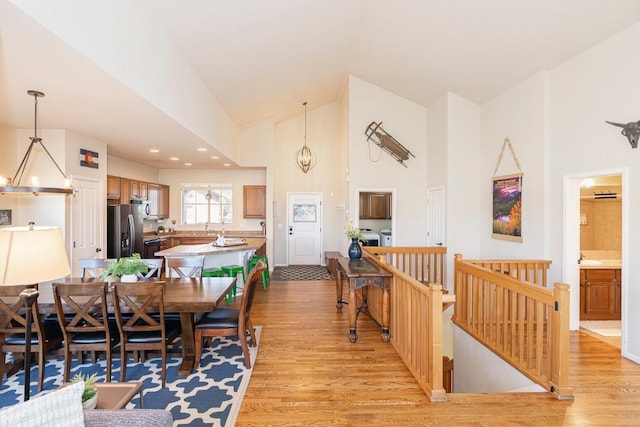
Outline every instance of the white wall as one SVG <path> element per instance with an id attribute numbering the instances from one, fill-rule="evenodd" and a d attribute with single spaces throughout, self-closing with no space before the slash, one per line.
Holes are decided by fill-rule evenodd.
<path id="1" fill-rule="evenodd" d="M 12 179 L 16 171 L 18 163 L 17 162 L 18 155 L 17 150 L 17 130 L 15 129 L 0 126 L 0 176 L 7 178 Z M 15 225 L 15 219 L 13 216 L 17 214 L 17 197 L 12 195 L 5 194 L 0 196 L 0 209 L 5 210 L 11 210 L 12 218 L 12 225 Z M 23 151 L 20 155 L 24 155 Z"/>
<path id="2" fill-rule="evenodd" d="M 394 204 L 396 209 L 393 213 L 394 237 L 397 246 L 417 246 L 426 244 L 427 135 L 427 109 L 406 99 L 371 84 L 354 76 L 349 77 L 349 161 L 348 165 L 349 195 L 349 219 L 358 224 L 358 190 L 379 189 L 394 191 Z M 372 121 L 383 122 L 383 128 L 414 155 L 406 161 L 406 168 L 385 152 L 380 153 L 380 149 L 372 142 L 368 142 L 364 131 Z M 348 243 L 347 238 L 343 237 L 343 244 L 345 248 Z"/>
<path id="3" fill-rule="evenodd" d="M 640 87 L 637 83 L 637 71 L 640 66 L 640 59 L 637 54 L 640 37 L 640 23 L 634 25 L 551 71 L 550 94 L 550 176 L 551 184 L 548 196 L 551 206 L 550 235 L 556 237 L 549 240 L 552 261 L 561 265 L 565 260 L 568 268 L 578 269 L 575 263 L 563 259 L 563 223 L 554 219 L 563 217 L 563 177 L 582 172 L 629 168 L 628 185 L 623 188 L 624 195 L 623 204 L 628 207 L 628 212 L 623 212 L 623 221 L 627 219 L 628 227 L 623 238 L 623 326 L 622 354 L 640 363 L 640 330 L 634 326 L 640 324 L 640 311 L 634 309 L 640 302 L 640 264 L 633 262 L 640 253 L 640 226 L 634 219 L 640 215 L 640 193 L 636 184 L 640 179 L 640 150 L 631 148 L 625 137 L 620 134 L 620 128 L 606 124 L 605 120 L 624 123 L 640 120 Z M 578 283 L 571 283 L 572 300 L 577 299 Z M 572 320 L 578 314 L 572 312 Z"/>
<path id="4" fill-rule="evenodd" d="M 110 175 L 122 177 L 148 182 L 157 183 L 161 183 L 159 180 L 159 170 L 155 168 L 144 165 L 124 159 L 112 156 L 107 156 L 106 162 L 107 166 L 107 174 Z"/>
<path id="5" fill-rule="evenodd" d="M 275 156 L 273 164 L 274 174 L 273 216 L 274 228 L 274 265 L 284 265 L 288 263 L 286 255 L 287 233 L 287 192 L 311 192 L 322 193 L 324 202 L 323 211 L 323 247 L 325 251 L 336 250 L 335 232 L 339 227 L 339 212 L 335 209 L 336 197 L 342 185 L 339 172 L 341 143 L 339 131 L 340 125 L 340 111 L 338 103 L 334 102 L 317 108 L 310 100 L 307 106 L 307 146 L 317 155 L 317 164 L 305 174 L 295 164 L 295 154 L 304 145 L 304 110 L 301 104 L 302 114 L 276 124 L 275 133 Z"/>
<path id="6" fill-rule="evenodd" d="M 540 72 L 486 103 L 482 107 L 482 173 L 486 184 L 483 188 L 484 231 L 481 235 L 484 258 L 529 258 L 546 259 L 550 256 L 545 244 L 548 240 L 550 219 L 547 211 L 549 202 L 547 194 L 549 184 L 546 163 L 548 156 L 548 142 L 546 136 L 547 125 L 545 112 L 547 111 L 546 90 L 548 83 L 548 73 Z M 509 137 L 523 174 L 522 203 L 522 235 L 523 239 L 522 243 L 491 238 L 491 180 L 505 139 Z M 512 174 L 520 172 L 509 149 L 505 148 L 496 176 Z M 560 281 L 559 269 L 551 273 Z"/>

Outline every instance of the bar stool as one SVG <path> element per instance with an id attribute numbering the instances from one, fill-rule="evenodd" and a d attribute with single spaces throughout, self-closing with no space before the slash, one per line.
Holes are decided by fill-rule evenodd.
<path id="1" fill-rule="evenodd" d="M 237 276 L 240 272 L 242 274 L 243 286 L 246 280 L 244 267 L 240 265 L 226 265 L 219 268 L 225 273 L 226 276 L 233 277 L 237 278 Z M 237 293 L 237 287 L 235 282 L 232 291 L 234 298 Z"/>
<path id="2" fill-rule="evenodd" d="M 225 273 L 222 269 L 218 268 L 210 268 L 206 269 L 203 269 L 202 276 L 205 277 L 224 277 Z"/>
<path id="3" fill-rule="evenodd" d="M 248 272 L 261 260 L 265 263 L 267 267 L 262 273 L 262 277 L 263 287 L 266 292 L 269 284 L 269 275 L 268 260 L 266 255 L 255 255 L 248 261 Z"/>

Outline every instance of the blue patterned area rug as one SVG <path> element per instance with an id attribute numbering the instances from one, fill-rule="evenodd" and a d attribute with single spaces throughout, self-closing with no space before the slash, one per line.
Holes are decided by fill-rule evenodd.
<path id="1" fill-rule="evenodd" d="M 180 358 L 167 358 L 166 387 L 161 389 L 161 358 L 148 359 L 145 363 L 134 363 L 130 358 L 127 368 L 127 381 L 143 381 L 143 407 L 149 409 L 166 409 L 172 412 L 175 426 L 234 426 L 252 373 L 252 369 L 245 369 L 241 347 L 236 337 L 214 339 L 210 348 L 204 350 L 199 369 L 195 370 L 188 376 L 178 376 L 178 369 L 181 362 Z M 24 379 L 24 371 L 21 370 L 4 381 L 0 390 L 0 408 L 23 401 Z M 63 360 L 48 360 L 45 367 L 45 381 L 42 392 L 57 389 L 63 382 Z M 89 374 L 98 373 L 98 381 L 105 381 L 105 360 L 100 361 L 96 366 L 90 362 L 80 365 L 74 359 L 70 377 L 78 373 Z M 38 369 L 37 364 L 32 366 L 31 375 L 31 397 L 35 398 L 37 391 L 37 381 Z M 120 359 L 113 360 L 112 375 L 113 380 L 119 379 Z M 126 408 L 131 409 L 140 408 L 139 395 L 135 396 Z M 250 347 L 252 368 L 256 362 L 258 347 Z M 261 327 L 257 326 L 255 333 L 259 344 Z"/>

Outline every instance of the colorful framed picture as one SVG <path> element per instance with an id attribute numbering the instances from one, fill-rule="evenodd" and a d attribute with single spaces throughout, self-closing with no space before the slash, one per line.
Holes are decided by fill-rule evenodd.
<path id="1" fill-rule="evenodd" d="M 80 149 L 80 166 L 92 168 L 97 169 L 99 168 L 99 153 L 97 152 L 85 149 Z"/>
<path id="2" fill-rule="evenodd" d="M 293 204 L 293 222 L 316 222 L 316 204 Z"/>
<path id="3" fill-rule="evenodd" d="M 496 177 L 492 179 L 493 191 L 492 238 L 522 242 L 522 231 L 521 227 L 522 223 L 521 214 L 522 186 L 522 173 Z"/>

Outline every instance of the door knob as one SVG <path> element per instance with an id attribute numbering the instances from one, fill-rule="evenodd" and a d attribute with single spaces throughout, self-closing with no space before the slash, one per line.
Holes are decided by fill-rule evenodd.
<path id="1" fill-rule="evenodd" d="M 95 251 L 97 253 L 101 252 L 103 250 L 100 248 L 96 248 Z"/>

